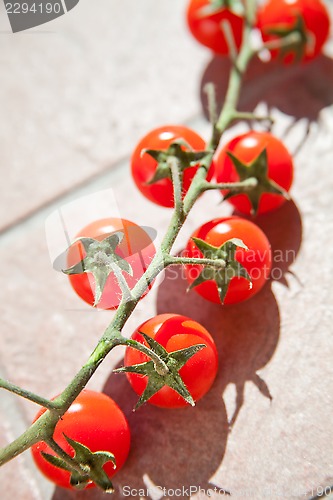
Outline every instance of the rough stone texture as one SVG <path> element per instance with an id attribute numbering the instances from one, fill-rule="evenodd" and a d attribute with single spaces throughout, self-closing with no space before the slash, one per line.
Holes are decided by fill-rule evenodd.
<path id="1" fill-rule="evenodd" d="M 161 122 L 187 122 L 208 138 L 209 127 L 201 115 L 198 83 L 213 80 L 222 100 L 228 63 L 219 58 L 208 61 L 207 53 L 192 42 L 183 30 L 182 15 L 186 1 L 163 2 L 124 0 L 119 4 L 100 0 L 97 8 L 82 0 L 74 11 L 47 26 L 52 32 L 12 34 L 1 33 L 2 92 L 0 98 L 4 118 L 0 127 L 2 140 L 1 163 L 7 187 L 2 194 L 0 252 L 1 266 L 0 313 L 2 318 L 0 375 L 48 397 L 60 391 L 84 362 L 114 313 L 93 311 L 82 304 L 69 287 L 65 276 L 52 270 L 52 263 L 63 241 L 50 239 L 50 230 L 58 236 L 57 215 L 60 209 L 71 236 L 91 218 L 117 214 L 156 229 L 161 237 L 168 223 L 170 211 L 149 204 L 135 189 L 128 176 L 128 160 L 133 145 L 143 132 Z M 162 498 L 153 485 L 169 488 L 223 488 L 237 498 L 310 498 L 313 489 L 333 483 L 332 448 L 333 373 L 331 236 L 333 231 L 332 202 L 333 65 L 330 45 L 327 54 L 308 66 L 284 69 L 257 63 L 251 66 L 243 93 L 242 106 L 264 112 L 268 106 L 276 120 L 272 131 L 283 138 L 295 157 L 296 173 L 292 201 L 273 214 L 258 218 L 258 223 L 270 238 L 276 258 L 272 280 L 261 293 L 246 304 L 224 308 L 206 303 L 196 294 L 185 295 L 186 284 L 178 270 L 170 269 L 162 281 L 140 304 L 126 326 L 126 334 L 155 313 L 172 312 L 189 315 L 206 326 L 216 340 L 220 358 L 220 372 L 211 392 L 193 409 L 166 412 L 148 405 L 135 414 L 131 413 L 136 398 L 123 376 L 110 375 L 111 368 L 121 361 L 122 349 L 117 350 L 100 368 L 88 386 L 111 395 L 125 411 L 132 428 L 132 450 L 127 464 L 115 478 L 116 498 L 124 498 L 124 486 L 149 489 L 151 499 Z M 34 468 L 28 453 L 0 469 L 0 499 L 41 500 L 98 499 L 106 496 L 97 491 L 71 494 L 51 487 Z M 0 442 L 1 446 L 23 431 L 35 414 L 35 406 L 3 392 L 0 401 Z M 230 206 L 217 204 L 217 193 L 202 196 L 174 248 L 179 251 L 196 226 L 209 219 L 232 212 Z M 93 196 L 99 199 L 97 212 L 91 213 L 81 205 Z M 224 141 L 247 127 L 240 123 L 226 133 Z M 208 498 L 203 491 L 192 498 Z M 2 17 L 1 30 L 7 28 Z"/>

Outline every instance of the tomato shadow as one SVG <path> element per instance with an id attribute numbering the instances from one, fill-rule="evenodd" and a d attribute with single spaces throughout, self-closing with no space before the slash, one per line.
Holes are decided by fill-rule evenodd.
<path id="1" fill-rule="evenodd" d="M 161 409 L 148 404 L 133 412 L 138 397 L 131 388 L 125 375 L 112 373 L 104 386 L 103 391 L 117 402 L 127 417 L 131 431 L 131 450 L 127 462 L 114 479 L 115 493 L 113 499 L 124 498 L 124 493 L 150 490 L 155 493 L 145 494 L 134 493 L 126 495 L 130 498 L 161 498 L 162 494 L 156 494 L 156 486 L 169 489 L 185 488 L 196 486 L 208 490 L 212 485 L 208 482 L 218 468 L 224 456 L 229 429 L 225 406 L 220 396 L 219 380 L 210 391 L 194 408 L 174 409 Z M 105 494 L 95 488 L 84 492 L 73 492 L 56 489 L 52 500 L 88 499 L 93 500 L 104 498 Z M 190 496 L 185 494 L 181 498 Z"/>
<path id="2" fill-rule="evenodd" d="M 236 394 L 235 409 L 228 417 L 229 429 L 234 425 L 244 402 L 244 391 L 246 382 L 252 382 L 264 397 L 271 401 L 273 399 L 268 386 L 258 371 L 264 367 L 272 357 L 279 341 L 280 317 L 277 303 L 268 283 L 256 296 L 242 303 L 223 307 L 219 305 L 208 302 L 193 291 L 186 293 L 188 284 L 183 270 L 178 267 L 172 267 L 167 270 L 165 279 L 159 288 L 157 307 L 157 313 L 170 312 L 187 315 L 205 326 L 214 338 L 219 354 L 220 368 L 217 380 L 213 392 L 214 398 L 222 398 L 226 389 L 231 383 L 235 386 Z"/>
<path id="3" fill-rule="evenodd" d="M 289 288 L 289 278 L 292 276 L 299 282 L 297 275 L 295 275 L 291 268 L 295 261 L 301 247 L 303 231 L 301 215 L 295 203 L 292 200 L 285 203 L 277 210 L 257 216 L 254 220 L 234 210 L 233 215 L 239 216 L 255 222 L 263 231 L 271 243 L 273 260 L 271 275 L 271 280 L 279 282 Z"/>
<path id="4" fill-rule="evenodd" d="M 265 102 L 269 112 L 275 108 L 292 117 L 291 121 L 284 134 L 290 133 L 300 120 L 305 119 L 305 131 L 304 136 L 294 153 L 298 151 L 307 137 L 312 122 L 317 122 L 320 117 L 320 111 L 333 103 L 333 60 L 325 55 L 321 55 L 312 61 L 305 64 L 284 66 L 277 61 L 266 63 L 257 58 L 252 60 L 245 76 L 238 109 L 245 111 L 252 111 L 260 103 Z M 231 66 L 230 61 L 226 58 L 215 56 L 208 64 L 203 74 L 200 87 L 200 96 L 204 114 L 208 120 L 207 96 L 205 90 L 205 86 L 209 81 L 215 85 L 218 109 L 221 109 L 226 95 L 229 73 Z"/>
<path id="5" fill-rule="evenodd" d="M 133 413 L 137 397 L 129 386 L 126 377 L 112 374 L 106 384 L 104 391 L 118 402 L 128 418 L 132 434 L 132 444 L 130 457 L 123 470 L 119 472 L 115 480 L 120 498 L 122 488 L 126 485 L 136 490 L 159 486 L 166 489 L 187 488 L 194 485 L 206 489 L 210 487 L 209 480 L 216 471 L 224 455 L 229 430 L 226 410 L 222 400 L 216 397 L 216 383 L 211 390 L 194 408 L 174 409 L 161 409 L 148 404 Z"/>

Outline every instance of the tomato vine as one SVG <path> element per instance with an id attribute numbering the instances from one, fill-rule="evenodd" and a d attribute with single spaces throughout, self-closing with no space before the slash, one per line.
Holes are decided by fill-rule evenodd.
<path id="1" fill-rule="evenodd" d="M 179 375 L 179 371 L 185 362 L 206 346 L 201 344 L 170 353 L 160 347 L 158 342 L 145 336 L 146 343 L 122 336 L 122 329 L 138 303 L 159 273 L 169 265 L 194 265 L 210 269 L 210 279 L 221 280 L 221 272 L 235 265 L 235 261 L 229 261 L 226 249 L 221 246 L 215 248 L 215 253 L 203 244 L 202 240 L 195 241 L 203 256 L 174 257 L 171 253 L 173 245 L 195 202 L 204 191 L 221 190 L 231 194 L 250 193 L 257 188 L 260 180 L 254 175 L 235 182 L 212 182 L 208 173 L 223 133 L 236 120 L 270 120 L 270 117 L 256 115 L 238 110 L 238 104 L 243 78 L 250 61 L 259 52 L 251 46 L 251 35 L 256 22 L 256 0 L 246 0 L 242 23 L 242 37 L 238 33 L 236 43 L 231 30 L 224 28 L 223 37 L 233 63 L 224 104 L 218 116 L 212 86 L 208 87 L 212 131 L 210 140 L 203 150 L 187 150 L 181 142 L 171 144 L 167 152 L 150 149 L 144 152 L 164 167 L 157 174 L 156 180 L 166 179 L 172 190 L 174 203 L 170 203 L 170 195 L 161 203 L 167 206 L 175 205 L 166 234 L 146 270 L 130 288 L 119 269 L 131 274 L 131 265 L 117 254 L 117 247 L 121 240 L 121 234 L 109 237 L 97 243 L 95 239 L 80 238 L 87 254 L 80 263 L 81 271 L 76 263 L 65 272 L 71 275 L 89 271 L 94 273 L 98 290 L 93 301 L 96 305 L 101 298 L 106 279 L 113 273 L 121 291 L 121 297 L 114 317 L 87 361 L 66 388 L 53 400 L 46 399 L 4 380 L 0 380 L 1 387 L 42 406 L 43 410 L 36 421 L 18 438 L 0 451 L 0 465 L 4 464 L 27 449 L 43 441 L 60 456 L 61 464 L 78 477 L 77 484 L 86 484 L 92 480 L 106 491 L 112 491 L 112 482 L 106 480 L 102 472 L 103 460 L 112 460 L 111 455 L 101 459 L 101 455 L 85 453 L 79 443 L 72 440 L 67 441 L 76 452 L 75 457 L 71 456 L 54 441 L 54 435 L 57 424 L 85 388 L 87 383 L 111 350 L 121 345 L 134 349 L 152 361 L 147 364 L 147 372 L 140 372 L 155 378 L 160 387 L 163 377 L 167 377 L 167 385 L 181 394 L 187 403 L 194 404 L 193 398 Z M 268 38 L 266 47 L 270 49 L 293 47 L 304 42 L 302 33 L 292 30 L 279 40 Z M 227 249 L 234 256 L 238 247 L 246 247 L 242 241 L 230 239 Z M 184 193 L 183 182 L 188 168 L 192 168 L 195 161 L 195 167 L 190 176 Z M 220 298 L 224 298 L 229 280 L 221 284 Z M 84 460 L 91 460 L 95 465 L 89 468 Z M 142 158 L 139 152 L 134 161 L 139 163 Z M 215 8 L 220 10 L 222 2 L 215 2 Z M 250 280 L 243 267 L 242 277 Z M 142 190 L 147 189 L 146 178 Z M 237 268 L 242 269 L 241 265 L 237 263 Z"/>

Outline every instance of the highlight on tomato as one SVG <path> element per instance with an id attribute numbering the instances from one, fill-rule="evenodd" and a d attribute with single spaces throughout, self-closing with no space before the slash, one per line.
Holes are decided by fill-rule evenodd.
<path id="1" fill-rule="evenodd" d="M 281 206 L 286 201 L 293 179 L 294 166 L 292 157 L 282 142 L 272 134 L 267 132 L 250 131 L 234 138 L 223 147 L 215 160 L 216 167 L 216 178 L 219 183 L 226 183 L 237 182 L 254 176 L 258 182 L 257 186 L 246 192 L 240 190 L 240 194 L 229 193 L 227 189 L 222 191 L 223 196 L 240 212 L 244 214 L 260 214 L 274 210 Z"/>
<path id="2" fill-rule="evenodd" d="M 75 238 L 91 238 L 95 240 L 102 241 L 114 235 L 119 235 L 119 242 L 113 251 L 118 260 L 119 270 L 131 290 L 145 272 L 156 252 L 152 239 L 147 230 L 128 220 L 119 218 L 106 218 L 97 220 L 80 230 Z M 113 271 L 108 274 L 100 299 L 95 305 L 96 282 L 95 276 L 90 272 L 82 272 L 82 267 L 80 273 L 68 275 L 71 285 L 80 298 L 90 305 L 94 305 L 101 309 L 116 309 L 119 305 L 122 298 L 122 292 L 116 275 Z M 69 249 L 67 257 L 67 263 L 69 267 L 76 266 L 80 267 L 79 263 L 84 259 L 87 253 L 82 242 L 76 241 Z M 109 272 L 107 260 L 108 254 L 111 250 L 107 247 L 96 251 L 93 257 L 95 266 L 100 266 L 96 275 L 103 281 L 102 272 Z M 142 297 L 146 295 L 151 287 L 150 284 Z"/>
<path id="3" fill-rule="evenodd" d="M 166 151 L 174 144 L 179 144 L 183 151 L 198 153 L 205 151 L 206 145 L 205 141 L 194 131 L 184 126 L 172 125 L 167 125 L 154 129 L 142 138 L 136 147 L 132 155 L 131 162 L 131 171 L 133 179 L 137 187 L 144 196 L 151 201 L 161 206 L 170 208 L 174 206 L 174 199 L 173 186 L 170 172 L 165 164 L 160 163 L 147 152 L 147 150 Z M 198 169 L 198 162 L 184 170 L 183 175 L 183 197 L 185 196 Z M 207 175 L 208 180 L 212 179 L 214 166 L 212 164 Z M 156 175 L 158 168 L 161 175 Z"/>
<path id="4" fill-rule="evenodd" d="M 194 232 L 185 249 L 184 256 L 191 258 L 204 258 L 196 243 L 197 239 L 201 240 L 209 246 L 218 249 L 230 241 L 239 242 L 234 255 L 235 262 L 239 268 L 239 272 L 235 272 L 236 266 L 231 266 L 227 271 L 223 269 L 214 271 L 207 266 L 195 264 L 186 265 L 186 274 L 188 282 L 192 285 L 199 281 L 198 285 L 193 288 L 196 292 L 208 301 L 221 304 L 221 289 L 227 284 L 226 293 L 223 297 L 223 304 L 232 304 L 241 302 L 251 298 L 260 291 L 269 278 L 272 264 L 271 246 L 267 238 L 261 229 L 251 221 L 238 217 L 226 217 L 214 219 L 202 225 Z"/>
<path id="5" fill-rule="evenodd" d="M 201 325 L 188 317 L 176 314 L 160 314 L 146 321 L 136 329 L 130 338 L 147 345 L 146 341 L 140 333 L 142 332 L 161 344 L 169 353 L 202 344 L 206 346 L 190 358 L 178 372 L 195 402 L 205 395 L 212 385 L 216 376 L 218 367 L 218 356 L 214 340 L 206 329 Z M 189 405 L 172 387 L 165 385 L 147 401 L 152 404 L 160 407 L 171 408 L 181 408 Z M 127 347 L 125 354 L 125 368 L 150 361 L 148 356 L 131 347 Z M 135 392 L 141 396 L 147 388 L 148 377 L 135 373 L 126 373 L 128 379 Z"/>
<path id="6" fill-rule="evenodd" d="M 115 464 L 108 460 L 102 468 L 109 478 L 113 477 L 123 466 L 127 458 L 130 447 L 130 430 L 126 419 L 122 411 L 112 399 L 105 394 L 85 389 L 79 395 L 56 425 L 53 437 L 54 441 L 71 457 L 75 456 L 74 448 L 68 443 L 68 438 L 85 446 L 93 453 L 100 452 L 108 452 L 114 456 Z M 74 484 L 71 484 L 71 472 L 54 465 L 44 457 L 43 453 L 57 458 L 56 454 L 47 443 L 40 441 L 32 446 L 31 450 L 33 458 L 38 468 L 46 478 L 62 488 L 75 489 Z M 44 407 L 37 413 L 34 422 L 46 411 Z M 91 481 L 84 486 L 88 488 L 94 487 L 95 483 Z"/>
<path id="7" fill-rule="evenodd" d="M 299 61 L 308 61 L 318 56 L 321 52 L 330 32 L 330 19 L 329 14 L 324 4 L 321 0 L 269 0 L 258 10 L 258 26 L 261 32 L 264 43 L 265 42 L 281 39 L 283 41 L 290 33 L 298 33 L 299 37 L 299 42 L 277 49 L 271 50 L 271 55 L 273 59 L 279 58 L 287 64 Z"/>
<path id="8" fill-rule="evenodd" d="M 234 41 L 236 48 L 239 49 L 241 45 L 244 22 L 243 13 L 243 6 L 241 0 L 231 0 L 227 2 L 224 0 L 191 0 L 188 5 L 187 12 L 187 23 L 190 30 L 195 39 L 201 44 L 212 50 L 215 54 L 224 55 L 229 55 L 229 47 L 223 26 L 223 23 L 227 23 Z"/>

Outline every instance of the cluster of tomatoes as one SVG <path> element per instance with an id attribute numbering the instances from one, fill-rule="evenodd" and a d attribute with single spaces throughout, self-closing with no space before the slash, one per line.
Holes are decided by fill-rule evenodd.
<path id="1" fill-rule="evenodd" d="M 214 179 L 219 183 L 234 183 L 254 176 L 258 184 L 247 192 L 230 192 L 226 189 L 221 190 L 222 196 L 228 199 L 238 212 L 245 215 L 265 213 L 278 208 L 284 203 L 293 179 L 293 164 L 291 156 L 281 141 L 268 132 L 252 131 L 234 138 L 222 147 L 215 156 L 207 175 L 207 181 Z M 188 242 L 184 255 L 188 258 L 202 258 L 207 257 L 197 243 L 199 239 L 209 248 L 218 249 L 231 240 L 243 242 L 235 251 L 234 257 L 244 271 L 241 275 L 234 275 L 230 280 L 223 302 L 231 304 L 247 300 L 260 291 L 269 278 L 272 262 L 270 243 L 260 228 L 253 222 L 238 215 L 208 221 L 196 230 Z M 122 467 L 128 454 L 130 445 L 130 432 L 126 419 L 119 407 L 106 395 L 84 389 L 56 426 L 53 439 L 70 455 L 75 456 L 66 436 L 85 445 L 93 452 L 101 450 L 111 451 L 115 455 L 116 469 L 111 461 L 103 467 L 110 478 Z M 206 346 L 190 358 L 179 371 L 181 377 L 194 400 L 200 399 L 211 387 L 218 369 L 218 358 L 214 340 L 204 327 L 189 318 L 173 314 L 163 314 L 150 319 L 138 327 L 130 338 L 148 346 L 143 333 L 160 343 L 169 353 L 202 343 Z M 155 176 L 159 162 L 149 151 L 166 151 L 174 144 L 179 144 L 184 151 L 198 152 L 206 150 L 206 143 L 197 133 L 183 126 L 164 126 L 151 131 L 137 145 L 131 160 L 132 177 L 141 193 L 151 201 L 164 207 L 174 207 L 174 193 L 171 175 Z M 269 0 L 258 10 L 257 23 L 264 41 L 283 36 L 296 29 L 305 34 L 302 58 L 306 61 L 319 53 L 328 35 L 329 19 L 326 10 L 319 0 Z M 121 272 L 130 290 L 144 274 L 155 254 L 153 241 L 144 229 L 132 222 L 122 219 L 110 218 L 97 221 L 83 228 L 76 237 L 101 241 L 121 230 L 124 236 L 114 252 L 131 266 L 132 273 Z M 187 12 L 188 25 L 194 36 L 203 44 L 219 54 L 227 54 L 228 46 L 221 24 L 224 19 L 230 24 L 237 48 L 241 45 L 244 19 L 238 9 L 238 0 L 229 1 L 226 9 L 223 0 L 191 0 Z M 32 447 L 33 456 L 38 466 L 48 478 L 64 488 L 70 487 L 70 472 L 56 466 L 45 459 L 44 453 L 55 454 L 47 443 L 39 442 Z M 209 279 L 197 280 L 205 268 L 202 264 L 186 264 L 187 279 L 197 293 L 209 301 L 221 303 L 221 296 L 217 280 Z M 117 309 L 122 297 L 122 290 L 114 273 L 109 273 L 96 307 L 104 309 Z M 68 275 L 71 285 L 79 296 L 90 305 L 95 305 L 95 279 L 89 272 Z M 188 403 L 175 391 L 166 385 L 150 398 L 149 402 L 158 406 L 175 408 L 184 407 Z M 124 365 L 128 367 L 149 361 L 149 356 L 127 346 Z M 86 256 L 86 247 L 78 240 L 71 248 L 68 257 L 68 266 L 74 266 Z M 147 377 L 136 373 L 127 373 L 127 378 L 137 394 L 142 395 L 148 385 Z M 185 196 L 200 165 L 196 164 L 184 169 L 182 195 Z M 272 52 L 273 58 L 279 54 L 277 50 Z M 284 53 L 287 61 L 291 53 Z M 86 487 L 95 485 L 91 481 Z M 36 419 L 45 411 L 41 410 Z"/>
<path id="2" fill-rule="evenodd" d="M 268 0 L 257 11 L 256 25 L 264 42 L 270 42 L 298 31 L 302 42 L 288 48 L 272 48 L 271 55 L 272 59 L 281 58 L 285 63 L 290 63 L 296 60 L 308 61 L 320 54 L 324 44 L 329 36 L 330 20 L 326 7 L 320 0 Z M 241 0 L 232 0 L 227 2 L 223 0 L 190 0 L 187 12 L 187 22 L 193 36 L 203 45 L 207 47 L 217 54 L 224 55 L 228 54 L 230 46 L 224 30 L 220 28 L 225 21 L 229 24 L 234 42 L 237 48 L 241 47 L 244 19 L 243 4 Z"/>

